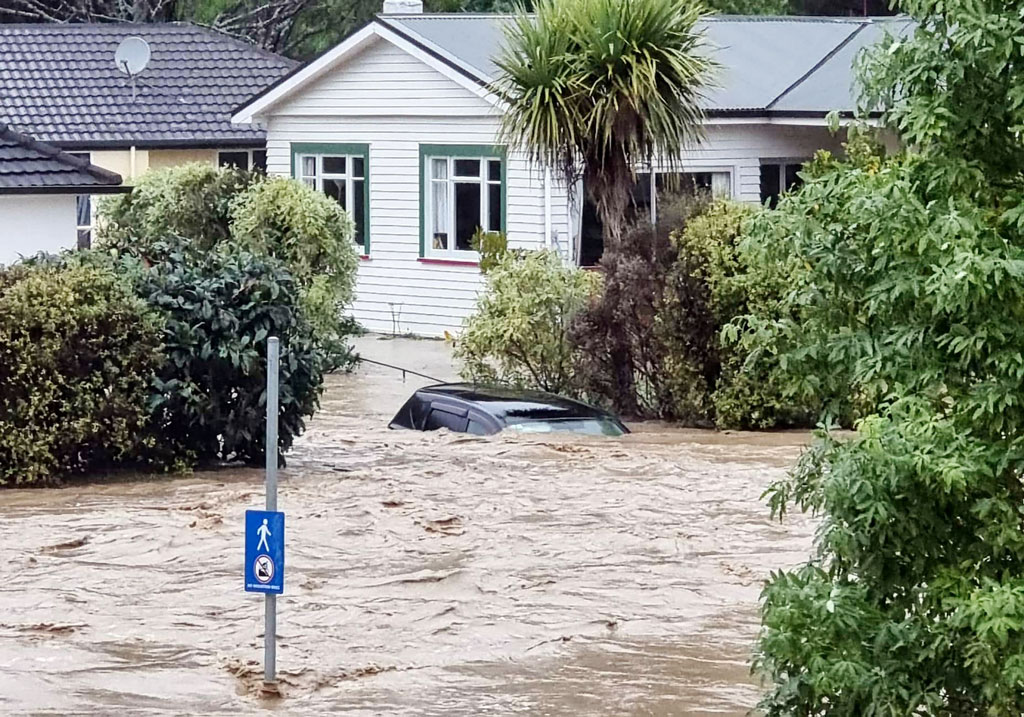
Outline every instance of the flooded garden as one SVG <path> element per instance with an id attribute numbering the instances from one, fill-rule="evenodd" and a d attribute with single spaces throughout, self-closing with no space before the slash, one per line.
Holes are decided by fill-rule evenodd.
<path id="1" fill-rule="evenodd" d="M 798 514 L 774 523 L 759 495 L 793 463 L 807 439 L 807 433 L 722 433 L 643 424 L 623 438 L 504 435 L 490 437 L 388 430 L 387 423 L 411 392 L 429 380 L 365 364 L 353 373 L 330 376 L 320 411 L 291 452 L 281 478 L 279 505 L 288 518 L 286 593 L 278 602 L 280 698 L 261 697 L 263 600 L 242 590 L 242 530 L 244 510 L 263 506 L 263 471 L 237 468 L 176 478 L 126 476 L 51 490 L 10 490 L 0 493 L 0 542 L 5 548 L 4 580 L 0 584 L 0 712 L 7 714 L 121 713 L 125 714 L 244 713 L 450 715 L 454 714 L 743 715 L 757 703 L 759 691 L 748 664 L 758 625 L 757 596 L 770 571 L 800 564 L 810 552 L 813 523 Z M 447 347 L 439 342 L 363 337 L 358 348 L 365 356 L 445 379 L 455 378 Z"/>

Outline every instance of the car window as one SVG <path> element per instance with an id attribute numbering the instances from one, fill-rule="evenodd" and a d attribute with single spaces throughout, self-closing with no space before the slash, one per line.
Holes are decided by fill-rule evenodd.
<path id="1" fill-rule="evenodd" d="M 474 435 L 478 435 L 482 436 L 490 434 L 485 425 L 477 420 L 469 420 L 467 432 Z"/>
<path id="2" fill-rule="evenodd" d="M 522 433 L 537 433 L 568 432 L 592 435 L 619 436 L 629 432 L 619 421 L 609 418 L 583 418 L 579 419 L 533 420 L 508 424 L 508 429 Z"/>
<path id="3" fill-rule="evenodd" d="M 446 428 L 454 432 L 466 432 L 468 424 L 468 418 L 464 415 L 457 415 L 438 407 L 433 407 L 425 423 L 424 430 L 437 430 L 442 428 Z"/>

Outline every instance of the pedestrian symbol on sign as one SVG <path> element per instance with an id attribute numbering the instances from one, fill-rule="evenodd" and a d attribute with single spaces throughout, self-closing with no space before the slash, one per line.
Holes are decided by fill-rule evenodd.
<path id="1" fill-rule="evenodd" d="M 271 535 L 271 533 L 268 527 L 268 519 L 264 518 L 261 526 L 256 530 L 259 535 L 259 542 L 257 546 L 257 550 L 269 550 L 269 546 L 267 542 L 267 537 Z"/>

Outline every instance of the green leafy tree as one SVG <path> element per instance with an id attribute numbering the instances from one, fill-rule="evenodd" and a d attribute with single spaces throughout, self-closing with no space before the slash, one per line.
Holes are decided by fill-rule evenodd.
<path id="1" fill-rule="evenodd" d="M 694 0 L 538 0 L 534 16 L 520 12 L 508 23 L 504 47 L 495 61 L 500 71 L 494 88 L 508 106 L 502 117 L 502 137 L 511 145 L 522 148 L 535 162 L 553 169 L 570 188 L 581 178 L 602 219 L 607 246 L 613 246 L 624 230 L 636 168 L 656 156 L 670 165 L 678 163 L 683 149 L 697 142 L 703 117 L 699 102 L 711 79 L 713 64 L 707 57 L 703 35 L 695 26 L 705 8 Z"/>
<path id="2" fill-rule="evenodd" d="M 795 320 L 752 321 L 751 330 L 769 332 L 786 353 L 794 390 L 820 392 L 840 375 L 876 408 L 850 440 L 829 435 L 803 458 L 794 472 L 770 491 L 771 506 L 779 514 L 792 505 L 821 514 L 815 561 L 803 568 L 775 575 L 764 590 L 762 628 L 756 665 L 772 682 L 762 706 L 769 715 L 979 715 L 1015 717 L 1024 712 L 1024 357 L 1024 152 L 1018 134 L 1024 122 L 1023 2 L 979 3 L 972 0 L 907 0 L 902 7 L 920 23 L 910 37 L 889 39 L 865 61 L 867 99 L 881 107 L 912 150 L 887 160 L 856 146 L 847 162 L 822 161 L 802 190 L 782 202 L 775 218 L 751 230 L 752 249 L 766 259 L 788 257 L 806 266 L 789 299 Z"/>

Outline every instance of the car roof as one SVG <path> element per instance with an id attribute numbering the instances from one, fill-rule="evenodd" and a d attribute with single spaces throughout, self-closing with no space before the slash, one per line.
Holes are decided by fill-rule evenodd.
<path id="1" fill-rule="evenodd" d="M 468 383 L 449 383 L 427 386 L 418 390 L 417 394 L 428 394 L 433 397 L 444 397 L 459 402 L 468 402 L 500 420 L 515 422 L 519 420 L 555 420 L 577 418 L 608 418 L 612 415 L 601 409 L 576 400 L 550 393 L 507 386 L 488 385 Z"/>

